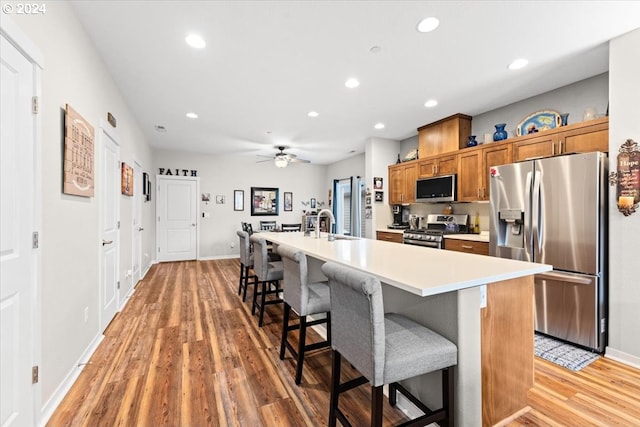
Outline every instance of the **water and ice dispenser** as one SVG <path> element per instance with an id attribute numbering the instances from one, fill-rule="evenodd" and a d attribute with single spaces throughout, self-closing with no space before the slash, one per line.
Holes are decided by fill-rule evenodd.
<path id="1" fill-rule="evenodd" d="M 524 211 L 517 209 L 502 209 L 498 211 L 497 255 L 498 257 L 522 260 L 524 255 Z"/>

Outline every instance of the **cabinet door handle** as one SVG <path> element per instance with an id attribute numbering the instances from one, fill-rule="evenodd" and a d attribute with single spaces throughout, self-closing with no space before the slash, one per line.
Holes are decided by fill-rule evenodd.
<path id="1" fill-rule="evenodd" d="M 464 245 L 460 246 L 465 249 L 473 249 L 473 246 Z"/>
<path id="2" fill-rule="evenodd" d="M 559 153 L 557 154 L 562 154 L 563 152 L 563 145 L 562 141 L 559 141 Z"/>
<path id="3" fill-rule="evenodd" d="M 552 142 L 552 151 L 551 155 L 554 156 L 555 154 L 555 144 L 556 143 Z"/>
<path id="4" fill-rule="evenodd" d="M 435 175 L 436 174 L 435 169 L 435 165 L 432 165 L 432 175 Z"/>

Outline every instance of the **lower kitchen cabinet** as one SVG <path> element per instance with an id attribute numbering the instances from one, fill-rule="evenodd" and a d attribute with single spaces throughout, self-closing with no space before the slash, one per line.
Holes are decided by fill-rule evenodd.
<path id="1" fill-rule="evenodd" d="M 445 238 L 445 249 L 454 251 L 470 253 L 482 255 L 489 255 L 489 243 L 476 241 Z"/>
<path id="2" fill-rule="evenodd" d="M 398 243 L 403 243 L 403 234 L 401 233 L 393 232 L 377 231 L 376 234 L 377 240 L 381 240 Z"/>

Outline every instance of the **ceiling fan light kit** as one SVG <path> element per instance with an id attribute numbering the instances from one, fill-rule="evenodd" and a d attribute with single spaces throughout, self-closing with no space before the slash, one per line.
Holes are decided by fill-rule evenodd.
<path id="1" fill-rule="evenodd" d="M 284 150 L 289 147 L 283 146 L 274 147 L 280 151 L 273 156 L 274 157 L 258 155 L 260 157 L 268 157 L 274 160 L 275 166 L 279 168 L 286 168 L 290 162 L 302 163 L 310 163 L 310 160 L 300 159 L 294 154 L 285 153 Z M 270 160 L 262 160 L 257 163 L 265 162 Z"/>

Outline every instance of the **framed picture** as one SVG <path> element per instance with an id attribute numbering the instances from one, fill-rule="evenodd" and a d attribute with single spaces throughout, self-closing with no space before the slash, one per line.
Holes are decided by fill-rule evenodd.
<path id="1" fill-rule="evenodd" d="M 371 196 L 366 196 L 365 203 L 367 205 L 371 205 Z"/>
<path id="2" fill-rule="evenodd" d="M 142 184 L 144 199 L 146 201 L 150 201 L 151 190 L 151 186 L 149 178 L 149 175 L 145 172 L 143 172 L 143 186 Z"/>
<path id="3" fill-rule="evenodd" d="M 292 211 L 293 199 L 293 197 L 292 192 L 284 192 L 284 211 Z"/>
<path id="4" fill-rule="evenodd" d="M 125 163 L 123 161 L 122 166 L 121 191 L 122 195 L 133 196 L 133 168 Z"/>
<path id="5" fill-rule="evenodd" d="M 376 191 L 375 194 L 375 201 L 378 202 L 382 202 L 383 200 L 383 194 L 385 194 L 381 191 Z"/>
<path id="6" fill-rule="evenodd" d="M 310 201 L 310 207 L 311 209 L 315 209 L 316 207 L 316 200 L 315 198 L 311 198 Z"/>
<path id="7" fill-rule="evenodd" d="M 381 177 L 374 177 L 374 189 L 382 190 L 383 188 L 383 178 Z"/>
<path id="8" fill-rule="evenodd" d="M 251 187 L 251 216 L 277 216 L 279 212 L 279 188 Z"/>
<path id="9" fill-rule="evenodd" d="M 224 204 L 225 202 L 225 196 L 223 195 L 216 195 L 216 204 Z"/>
<path id="10" fill-rule="evenodd" d="M 244 191 L 242 190 L 234 190 L 234 211 L 243 211 L 244 209 Z"/>

